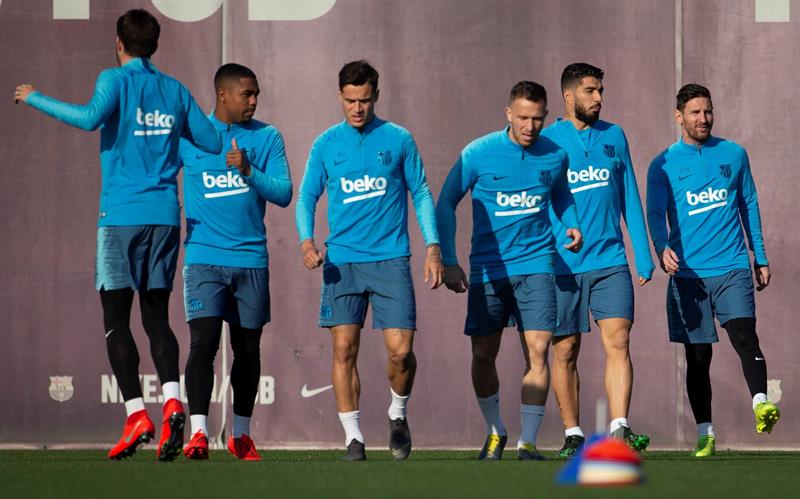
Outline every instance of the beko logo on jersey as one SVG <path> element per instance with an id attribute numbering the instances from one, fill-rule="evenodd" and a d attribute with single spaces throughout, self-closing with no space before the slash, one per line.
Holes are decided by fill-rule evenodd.
<path id="1" fill-rule="evenodd" d="M 175 122 L 175 118 L 173 115 L 162 113 L 157 109 L 153 112 L 145 113 L 142 109 L 137 107 L 136 118 L 137 124 L 148 128 L 138 130 L 134 130 L 134 136 L 166 135 L 170 133 Z"/>
<path id="2" fill-rule="evenodd" d="M 228 171 L 227 174 L 213 175 L 203 172 L 202 177 L 204 186 L 208 189 L 228 189 L 223 191 L 209 192 L 204 194 L 204 198 L 216 198 L 241 194 L 249 192 L 249 187 L 238 173 L 234 175 L 232 171 Z"/>
<path id="3" fill-rule="evenodd" d="M 501 192 L 497 192 L 497 203 L 499 207 L 522 208 L 520 209 L 499 211 L 495 211 L 495 216 L 511 216 L 528 214 L 533 213 L 538 213 L 541 209 L 539 205 L 542 200 L 542 196 L 538 195 L 529 195 L 526 191 L 516 194 L 508 194 Z"/>
<path id="4" fill-rule="evenodd" d="M 364 177 L 355 180 L 351 180 L 343 178 L 340 179 L 342 191 L 346 194 L 357 193 L 365 193 L 345 198 L 342 204 L 346 204 L 385 195 L 387 184 L 387 179 L 383 177 L 371 177 L 365 174 Z"/>
<path id="5" fill-rule="evenodd" d="M 696 194 L 689 191 L 686 192 L 687 203 L 691 206 L 696 206 L 701 203 L 706 206 L 688 211 L 688 215 L 693 215 L 722 207 L 727 205 L 727 200 L 728 191 L 725 189 L 714 189 L 710 187 L 709 188 Z"/>
<path id="6" fill-rule="evenodd" d="M 608 181 L 610 177 L 610 171 L 604 168 L 600 169 L 590 165 L 587 169 L 578 171 L 568 170 L 567 174 L 568 182 L 572 184 L 579 182 L 592 182 L 592 183 L 571 189 L 571 193 L 575 193 L 595 188 L 603 187 L 608 185 Z"/>

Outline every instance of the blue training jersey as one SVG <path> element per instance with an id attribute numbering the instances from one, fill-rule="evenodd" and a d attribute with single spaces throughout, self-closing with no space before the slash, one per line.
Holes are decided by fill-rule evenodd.
<path id="1" fill-rule="evenodd" d="M 326 188 L 328 193 L 328 221 L 330 233 L 326 242 L 328 260 L 334 263 L 356 263 L 386 260 L 410 255 L 407 196 L 406 190 L 410 192 L 424 240 L 429 245 L 439 242 L 432 197 L 426 180 L 423 164 L 412 136 L 406 129 L 375 117 L 360 132 L 345 121 L 331 127 L 316 139 L 311 149 L 296 205 L 296 220 L 300 241 L 313 238 L 315 209 L 318 200 Z"/>
<path id="2" fill-rule="evenodd" d="M 600 120 L 583 130 L 578 131 L 570 120 L 560 119 L 542 131 L 542 135 L 552 140 L 568 152 L 570 165 L 567 178 L 581 224 L 584 240 L 582 249 L 577 253 L 570 252 L 562 246 L 570 241 L 565 234 L 566 228 L 551 211 L 551 217 L 557 242 L 556 273 L 561 275 L 580 273 L 627 264 L 624 241 L 619 217 L 624 217 L 635 254 L 635 262 L 638 275 L 650 279 L 654 268 L 650 252 L 644 215 L 626 137 L 623 131 L 619 126 Z"/>
<path id="3" fill-rule="evenodd" d="M 179 138 L 185 137 L 206 152 L 218 153 L 222 146 L 220 136 L 197 105 L 190 93 L 180 82 L 160 72 L 145 58 L 134 58 L 121 67 L 106 69 L 98 76 L 92 98 L 87 105 L 78 105 L 65 103 L 37 92 L 31 93 L 26 102 L 31 106 L 72 126 L 91 131 L 101 127 L 100 158 L 102 181 L 98 226 L 165 225 L 180 226 L 180 208 L 177 195 L 178 153 Z"/>
<path id="4" fill-rule="evenodd" d="M 458 264 L 455 245 L 456 220 L 455 209 L 467 191 L 471 191 L 472 203 L 472 245 L 470 257 L 470 270 L 471 280 L 491 281 L 511 276 L 554 272 L 555 239 L 548 211 L 553 201 L 557 215 L 566 227 L 580 228 L 573 201 L 567 183 L 568 158 L 566 152 L 550 139 L 540 136 L 531 146 L 524 148 L 511 140 L 507 128 L 477 139 L 465 147 L 446 180 L 439 197 L 436 210 L 441 237 L 444 265 Z"/>
<path id="5" fill-rule="evenodd" d="M 184 197 L 187 225 L 185 263 L 251 268 L 263 268 L 268 266 L 267 236 L 264 221 L 267 201 L 286 208 L 292 199 L 292 185 L 282 137 L 277 128 L 254 119 L 240 124 L 227 124 L 218 120 L 212 113 L 209 118 L 221 135 L 225 146 L 220 154 L 210 154 L 199 149 L 183 138 L 180 144 L 180 159 L 184 169 Z M 251 168 L 250 177 L 243 177 L 236 168 L 226 166 L 226 154 L 231 148 L 232 139 L 236 140 L 238 147 L 248 158 Z"/>
<path id="6" fill-rule="evenodd" d="M 667 246 L 676 252 L 680 260 L 677 275 L 681 277 L 709 277 L 721 275 L 736 269 L 750 269 L 750 263 L 742 231 L 742 225 L 758 266 L 768 265 L 762 234 L 757 195 L 746 151 L 736 143 L 711 136 L 700 146 L 690 145 L 680 139 L 652 160 L 648 173 L 647 204 L 648 223 L 655 250 L 660 253 Z"/>

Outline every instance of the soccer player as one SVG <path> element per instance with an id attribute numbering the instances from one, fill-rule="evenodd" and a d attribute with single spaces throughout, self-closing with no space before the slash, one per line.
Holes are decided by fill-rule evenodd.
<path id="1" fill-rule="evenodd" d="M 570 165 L 567 176 L 584 234 L 584 249 L 574 254 L 556 243 L 556 288 L 558 319 L 553 344 L 552 383 L 565 429 L 565 442 L 559 453 L 560 457 L 572 457 L 584 442 L 584 435 L 579 424 L 579 376 L 577 365 L 582 333 L 590 332 L 589 311 L 599 327 L 606 358 L 605 385 L 612 420 L 609 429 L 610 435 L 626 441 L 635 450 L 644 450 L 649 443 L 649 437 L 632 433 L 627 420 L 632 388 L 633 370 L 629 350 L 629 341 L 634 312 L 634 294 L 619 217 L 624 217 L 635 252 L 638 285 L 642 286 L 651 279 L 654 266 L 651 258 L 643 212 L 626 136 L 619 126 L 599 119 L 603 92 L 603 70 L 585 63 L 573 63 L 564 68 L 560 79 L 566 114 L 541 132 L 568 152 Z M 556 235 L 564 234 L 564 227 L 556 217 L 551 217 Z"/>
<path id="2" fill-rule="evenodd" d="M 708 88 L 695 84 L 688 84 L 679 89 L 674 117 L 681 129 L 681 137 L 652 161 L 649 169 L 647 187 L 647 214 L 650 233 L 661 267 L 670 277 L 667 290 L 667 311 L 670 341 L 684 344 L 687 367 L 686 383 L 688 397 L 698 429 L 698 441 L 692 455 L 701 459 L 715 454 L 715 435 L 712 423 L 710 369 L 713 343 L 718 341 L 714 316 L 726 331 L 739 357 L 752 400 L 757 432 L 771 432 L 780 415 L 778 407 L 767 399 L 767 367 L 757 336 L 753 279 L 743 233 L 754 256 L 754 273 L 758 291 L 765 289 L 770 281 L 770 272 L 764 246 L 757 195 L 746 151 L 739 144 L 711 135 L 714 120 L 711 96 Z"/>
<path id="3" fill-rule="evenodd" d="M 478 403 L 486 422 L 488 435 L 477 459 L 500 460 L 507 441 L 507 432 L 499 412 L 499 383 L 495 363 L 504 326 L 517 324 L 526 364 L 521 387 L 521 434 L 517 444 L 519 460 L 540 460 L 544 458 L 536 449 L 536 438 L 543 415 L 549 385 L 548 350 L 556 323 L 556 302 L 554 282 L 554 235 L 548 212 L 552 204 L 565 230 L 564 236 L 570 240 L 564 247 L 570 251 L 578 251 L 583 243 L 577 216 L 567 182 L 568 158 L 566 152 L 551 140 L 540 136 L 547 113 L 546 90 L 536 82 L 520 81 L 511 89 L 509 105 L 506 109 L 508 127 L 477 139 L 464 148 L 444 184 L 437 205 L 437 221 L 440 229 L 447 287 L 457 293 L 468 291 L 468 309 L 464 333 L 472 338 L 472 381 Z M 471 191 L 473 227 L 469 281 L 458 263 L 455 245 L 456 220 L 455 209 L 467 191 Z"/>
<path id="4" fill-rule="evenodd" d="M 256 76 L 249 68 L 236 64 L 225 64 L 215 74 L 216 104 L 209 118 L 229 146 L 228 150 L 215 155 L 205 154 L 185 139 L 181 141 L 180 156 L 184 169 L 184 185 L 187 225 L 185 264 L 183 272 L 185 308 L 191 336 L 191 344 L 186 369 L 186 388 L 191 416 L 191 438 L 183 453 L 190 459 L 208 459 L 207 421 L 214 376 L 213 362 L 219 346 L 223 320 L 228 322 L 234 358 L 230 376 L 233 393 L 233 429 L 227 445 L 229 451 L 239 459 L 257 461 L 260 457 L 250 436 L 250 423 L 260 376 L 260 340 L 263 326 L 270 321 L 270 307 L 267 241 L 264 220 L 267 201 L 282 207 L 288 206 L 292 197 L 292 187 L 282 136 L 275 127 L 254 119 L 260 89 Z"/>
<path id="5" fill-rule="evenodd" d="M 414 379 L 416 362 L 412 347 L 416 325 L 415 299 L 409 262 L 407 190 L 411 194 L 420 227 L 427 246 L 423 277 L 432 289 L 442 284 L 443 273 L 433 201 L 426 179 L 423 164 L 411 134 L 404 128 L 375 116 L 375 105 L 379 96 L 377 71 L 366 61 L 358 60 L 344 65 L 339 73 L 339 99 L 345 119 L 327 130 L 316 139 L 310 152 L 296 207 L 296 218 L 304 264 L 309 270 L 323 265 L 323 282 L 319 315 L 319 326 L 330 329 L 333 346 L 332 376 L 339 418 L 344 428 L 348 460 L 366 460 L 363 434 L 359 426 L 360 378 L 356 367 L 361 333 L 369 303 L 373 312 L 373 328 L 382 330 L 388 355 L 387 372 L 390 384 L 391 402 L 388 412 L 390 429 L 390 451 L 395 460 L 406 460 L 411 450 L 411 439 L 407 419 L 407 405 Z M 328 222 L 330 233 L 326 241 L 327 253 L 324 257 L 314 241 L 314 217 L 317 201 L 327 187 L 328 193 Z"/>
<path id="6" fill-rule="evenodd" d="M 220 135 L 198 107 L 188 90 L 178 81 L 158 71 L 149 59 L 157 49 L 160 27 L 156 19 L 144 9 L 129 10 L 117 20 L 116 56 L 120 67 L 103 70 L 97 78 L 93 96 L 87 105 L 68 104 L 42 94 L 28 84 L 18 85 L 14 98 L 72 126 L 91 131 L 101 127 L 100 157 L 102 180 L 97 240 L 96 285 L 102 304 L 107 348 L 111 366 L 124 399 L 127 418 L 121 438 L 108 454 L 110 459 L 119 459 L 132 455 L 138 445 L 153 439 L 155 428 L 145 409 L 138 374 L 139 355 L 129 325 L 134 292 L 138 290 L 143 325 L 149 339 L 151 354 L 162 385 L 163 405 L 162 429 L 157 452 L 159 460 L 174 460 L 182 450 L 185 416 L 179 397 L 178 344 L 169 325 L 168 307 L 180 243 L 180 208 L 177 196 L 178 144 L 180 137 L 185 137 L 205 152 L 217 154 L 222 148 Z"/>

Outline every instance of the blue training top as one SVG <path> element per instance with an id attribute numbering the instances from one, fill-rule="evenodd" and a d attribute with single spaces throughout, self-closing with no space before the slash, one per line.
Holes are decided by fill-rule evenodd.
<path id="1" fill-rule="evenodd" d="M 721 275 L 735 269 L 749 269 L 750 263 L 742 232 L 742 225 L 758 266 L 768 265 L 762 234 L 756 189 L 751 173 L 746 151 L 736 143 L 711 136 L 700 146 L 689 145 L 680 139 L 656 157 L 649 167 L 647 190 L 647 212 L 649 229 L 656 251 L 661 253 L 667 245 L 676 252 L 680 260 L 677 275 L 681 277 L 709 277 Z"/>
<path id="2" fill-rule="evenodd" d="M 542 135 L 552 140 L 568 152 L 570 165 L 567 177 L 581 224 L 584 240 L 583 248 L 577 253 L 570 252 L 562 246 L 570 240 L 565 236 L 566 227 L 551 213 L 551 217 L 557 242 L 556 273 L 561 275 L 580 273 L 627 264 L 624 241 L 619 217 L 624 217 L 634 250 L 637 274 L 645 278 L 651 278 L 654 267 L 650 252 L 644 215 L 626 137 L 623 131 L 619 126 L 600 120 L 583 130 L 578 131 L 570 120 L 560 119 L 542 131 Z"/>
<path id="3" fill-rule="evenodd" d="M 177 195 L 178 147 L 180 137 L 186 137 L 204 151 L 217 154 L 222 146 L 220 136 L 199 108 L 188 90 L 178 80 L 159 72 L 147 58 L 134 58 L 121 67 L 106 69 L 98 76 L 92 98 L 87 105 L 78 105 L 66 103 L 34 91 L 26 101 L 31 106 L 72 126 L 91 131 L 101 127 L 100 158 L 102 181 L 98 226 L 165 225 L 180 226 L 180 208 Z"/>
<path id="4" fill-rule="evenodd" d="M 511 140 L 507 128 L 478 138 L 466 146 L 448 176 L 440 194 L 436 210 L 438 224 L 442 237 L 442 252 L 445 265 L 458 264 L 455 245 L 456 221 L 455 210 L 462 197 L 471 189 L 473 226 L 470 266 L 471 280 L 491 281 L 511 276 L 554 272 L 555 241 L 548 211 L 553 200 L 556 213 L 566 227 L 579 228 L 577 213 L 567 183 L 568 158 L 566 152 L 550 139 L 540 136 L 530 147 L 524 148 Z"/>
<path id="5" fill-rule="evenodd" d="M 219 154 L 208 154 L 184 139 L 180 142 L 180 159 L 184 169 L 184 196 L 187 224 L 185 263 L 215 265 L 248 268 L 263 268 L 268 266 L 267 238 L 264 223 L 267 200 L 282 207 L 288 206 L 292 198 L 292 186 L 282 137 L 277 128 L 254 119 L 240 124 L 227 124 L 220 121 L 211 113 L 209 118 L 221 135 L 226 146 Z M 249 177 L 242 177 L 237 169 L 226 165 L 226 154 L 231 148 L 232 138 L 250 161 L 251 172 Z"/>
<path id="6" fill-rule="evenodd" d="M 424 240 L 429 245 L 439 242 L 434 210 L 434 203 L 426 180 L 423 164 L 411 134 L 400 126 L 375 117 L 360 131 L 344 121 L 331 127 L 316 139 L 311 149 L 296 205 L 296 221 L 300 242 L 313 238 L 315 209 L 318 200 L 327 187 L 328 194 L 328 219 L 330 234 L 326 242 L 328 260 L 334 263 L 355 263 L 381 261 L 410 255 L 407 196 L 406 191 L 410 191 Z"/>

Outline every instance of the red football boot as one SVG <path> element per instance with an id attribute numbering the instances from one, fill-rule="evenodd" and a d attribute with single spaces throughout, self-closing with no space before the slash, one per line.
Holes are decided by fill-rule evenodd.
<path id="1" fill-rule="evenodd" d="M 183 446 L 184 428 L 186 417 L 181 402 L 173 397 L 167 401 L 163 408 L 163 414 L 161 434 L 157 451 L 158 461 L 171 461 L 177 458 L 180 454 Z"/>
<path id="2" fill-rule="evenodd" d="M 205 434 L 201 431 L 197 431 L 192 435 L 190 440 L 186 447 L 183 450 L 184 455 L 189 459 L 196 460 L 207 460 L 209 456 L 209 449 L 208 440 Z"/>
<path id="3" fill-rule="evenodd" d="M 242 434 L 239 438 L 230 437 L 227 444 L 228 451 L 239 459 L 247 461 L 260 461 L 261 457 L 256 450 L 253 440 L 246 434 Z"/>
<path id="4" fill-rule="evenodd" d="M 121 460 L 134 454 L 138 445 L 149 442 L 154 437 L 155 429 L 154 425 L 148 416 L 146 410 L 141 410 L 132 414 L 128 417 L 124 426 L 121 438 L 108 454 L 109 459 Z"/>

